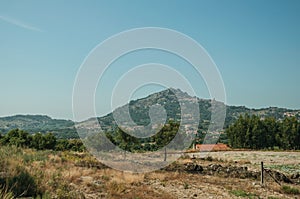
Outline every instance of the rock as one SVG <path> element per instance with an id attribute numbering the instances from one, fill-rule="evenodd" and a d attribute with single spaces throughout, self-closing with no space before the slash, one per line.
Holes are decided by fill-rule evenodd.
<path id="1" fill-rule="evenodd" d="M 283 174 L 275 171 L 275 178 L 277 178 L 277 179 L 286 183 L 292 183 L 292 181 L 287 177 Z"/>
<path id="2" fill-rule="evenodd" d="M 196 165 L 195 170 L 195 171 L 202 172 L 203 171 L 203 167 L 199 165 Z"/>
<path id="3" fill-rule="evenodd" d="M 222 166 L 218 164 L 211 164 L 213 165 L 209 165 L 209 166 L 211 170 L 216 171 L 220 168 L 222 168 Z"/>
<path id="4" fill-rule="evenodd" d="M 290 178 L 292 179 L 296 179 L 300 178 L 300 174 L 299 173 L 296 173 L 292 174 Z"/>
<path id="5" fill-rule="evenodd" d="M 229 167 L 226 168 L 226 173 L 230 173 L 231 172 L 231 168 Z"/>
<path id="6" fill-rule="evenodd" d="M 185 165 L 185 169 L 186 171 L 195 172 L 202 172 L 203 171 L 203 167 L 200 165 L 193 163 L 188 163 Z"/>
<path id="7" fill-rule="evenodd" d="M 282 173 L 281 173 L 277 171 L 271 170 L 267 170 L 268 173 L 273 176 L 276 180 L 287 183 L 293 183 L 287 176 Z"/>

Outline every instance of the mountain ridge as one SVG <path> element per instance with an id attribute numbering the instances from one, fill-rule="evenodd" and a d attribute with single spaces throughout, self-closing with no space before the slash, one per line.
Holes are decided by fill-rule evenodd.
<path id="1" fill-rule="evenodd" d="M 119 110 L 121 114 L 123 109 L 128 108 L 133 121 L 139 126 L 144 126 L 148 125 L 150 121 L 149 114 L 150 107 L 153 105 L 160 105 L 164 107 L 167 115 L 167 119 L 171 119 L 179 122 L 181 118 L 180 111 L 180 106 L 176 96 L 177 95 L 187 101 L 195 98 L 199 104 L 200 118 L 199 130 L 205 130 L 209 123 L 211 111 L 211 104 L 215 99 L 203 99 L 196 96 L 192 97 L 189 94 L 178 89 L 171 88 L 158 92 L 154 93 L 140 99 L 132 100 L 124 106 L 119 107 L 112 112 L 104 116 L 97 118 L 103 130 L 108 131 L 113 130 L 117 125 L 113 118 L 113 114 Z M 27 131 L 31 133 L 42 132 L 42 133 L 53 132 L 56 136 L 66 138 L 78 137 L 75 127 L 75 123 L 85 128 L 89 128 L 89 121 L 95 117 L 79 122 L 75 122 L 71 120 L 59 119 L 54 119 L 46 115 L 23 115 L 19 114 L 17 115 L 4 117 L 0 117 L 0 132 L 5 133 L 14 128 L 19 128 Z M 260 118 L 271 117 L 281 120 L 285 117 L 290 116 L 295 116 L 300 120 L 300 110 L 276 107 L 270 107 L 255 109 L 257 108 L 249 108 L 245 106 L 238 106 L 226 105 L 226 112 L 225 127 L 233 122 L 242 114 L 258 115 Z M 218 103 L 223 103 L 221 102 L 215 101 Z"/>

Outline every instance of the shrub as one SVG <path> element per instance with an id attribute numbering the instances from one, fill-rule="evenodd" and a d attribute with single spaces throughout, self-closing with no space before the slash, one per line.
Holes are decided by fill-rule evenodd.
<path id="1" fill-rule="evenodd" d="M 289 194 L 300 194 L 300 193 L 299 189 L 295 188 L 285 185 L 284 184 L 281 188 L 284 193 Z"/>
<path id="2" fill-rule="evenodd" d="M 210 156 L 208 156 L 204 159 L 207 161 L 213 161 L 213 158 Z"/>
<path id="3" fill-rule="evenodd" d="M 250 193 L 245 192 L 247 191 L 241 190 L 232 190 L 230 193 L 236 196 L 246 197 L 251 198 L 255 198 L 258 196 L 256 194 Z"/>
<path id="4" fill-rule="evenodd" d="M 22 170 L 16 175 L 8 178 L 8 182 L 7 185 L 16 197 L 21 196 L 27 197 L 30 196 L 36 196 L 38 191 L 37 192 L 37 187 L 34 179 L 27 171 L 23 170 Z"/>
<path id="5" fill-rule="evenodd" d="M 125 191 L 126 189 L 125 184 L 123 183 L 118 183 L 115 181 L 111 181 L 113 182 L 108 183 L 106 187 L 108 191 L 111 195 L 115 194 L 119 194 Z"/>
<path id="6" fill-rule="evenodd" d="M 189 184 L 188 183 L 184 183 L 184 189 L 189 189 Z"/>

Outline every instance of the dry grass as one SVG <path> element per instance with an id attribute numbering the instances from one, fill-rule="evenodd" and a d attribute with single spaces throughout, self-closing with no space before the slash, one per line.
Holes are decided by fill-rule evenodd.
<path id="1" fill-rule="evenodd" d="M 14 198 L 13 193 L 9 191 L 7 187 L 2 187 L 4 188 L 0 188 L 0 198 L 3 199 L 13 199 Z"/>
<path id="2" fill-rule="evenodd" d="M 236 163 L 242 165 L 252 166 L 254 170 L 260 163 L 262 160 L 265 164 L 265 166 L 274 167 L 276 166 L 276 169 L 287 173 L 296 171 L 300 172 L 300 152 L 296 152 L 290 151 L 287 152 L 281 151 L 229 151 L 222 152 L 211 152 L 207 155 L 211 157 L 214 160 L 221 160 L 228 163 Z M 195 155 L 193 156 L 200 157 L 200 153 L 194 153 L 196 154 L 191 153 L 190 156 Z"/>
<path id="3" fill-rule="evenodd" d="M 19 165 L 26 169 L 34 178 L 39 190 L 44 194 L 44 198 L 127 198 L 207 198 L 211 197 L 228 198 L 237 198 L 242 196 L 236 196 L 241 194 L 266 198 L 271 195 L 274 198 L 295 198 L 295 195 L 285 193 L 279 185 L 271 181 L 266 181 L 265 187 L 260 186 L 259 180 L 231 178 L 224 178 L 216 176 L 207 176 L 200 174 L 191 174 L 177 171 L 173 172 L 159 171 L 143 174 L 137 174 L 119 171 L 107 168 L 97 168 L 92 166 L 99 164 L 90 154 L 67 152 L 37 151 L 29 149 L 23 150 L 12 148 L 1 149 L 0 158 L 1 173 L 17 174 Z M 190 162 L 196 162 L 201 165 L 218 164 L 225 164 L 246 165 L 250 168 L 256 168 L 259 166 L 251 163 L 252 159 L 246 160 L 247 152 L 243 151 L 242 154 L 234 154 L 240 159 L 223 160 L 218 156 L 212 155 L 212 160 L 192 160 L 186 157 L 179 160 L 176 164 L 184 164 Z M 292 187 L 300 190 L 300 185 L 296 185 Z M 82 162 L 86 166 L 78 165 L 78 162 Z M 10 194 L 1 190 L 0 193 Z M 5 198 L 1 194 L 0 198 Z M 249 155 L 253 156 L 253 152 Z M 259 153 L 255 153 L 257 157 Z M 237 161 L 236 163 L 230 161 Z"/>
<path id="4" fill-rule="evenodd" d="M 124 172 L 119 171 L 111 169 L 105 169 L 104 171 L 104 175 L 106 176 L 110 176 L 111 181 L 114 181 L 118 183 L 125 183 L 130 184 L 135 183 L 139 183 L 144 181 L 145 174 L 134 173 Z"/>
<path id="5" fill-rule="evenodd" d="M 162 172 L 156 171 L 158 172 L 152 172 L 147 174 L 146 177 L 151 180 L 155 180 L 164 181 L 166 180 L 166 174 Z"/>

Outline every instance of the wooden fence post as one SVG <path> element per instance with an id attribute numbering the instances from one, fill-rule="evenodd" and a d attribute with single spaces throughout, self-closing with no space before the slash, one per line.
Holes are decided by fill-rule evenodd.
<path id="1" fill-rule="evenodd" d="M 265 184 L 264 183 L 264 166 L 262 161 L 261 163 L 261 185 Z"/>
<path id="2" fill-rule="evenodd" d="M 167 150 L 165 146 L 164 151 L 164 161 L 168 160 L 167 159 Z"/>

